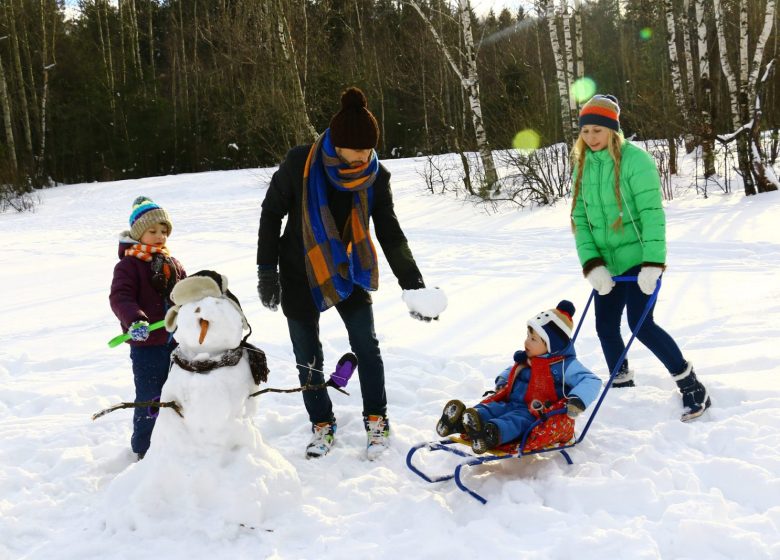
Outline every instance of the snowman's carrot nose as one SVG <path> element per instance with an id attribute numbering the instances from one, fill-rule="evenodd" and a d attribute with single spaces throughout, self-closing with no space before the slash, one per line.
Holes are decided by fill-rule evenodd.
<path id="1" fill-rule="evenodd" d="M 203 342 L 206 336 L 208 329 L 209 325 L 209 321 L 206 320 L 201 318 L 199 321 L 200 321 L 200 327 L 201 327 L 199 339 L 199 344 L 203 344 Z"/>

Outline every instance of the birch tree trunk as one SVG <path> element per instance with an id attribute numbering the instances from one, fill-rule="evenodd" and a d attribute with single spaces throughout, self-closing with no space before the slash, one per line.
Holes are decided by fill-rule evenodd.
<path id="1" fill-rule="evenodd" d="M 541 4 L 545 11 L 556 68 L 556 81 L 558 89 L 561 115 L 561 124 L 565 142 L 570 144 L 574 137 L 573 130 L 570 125 L 571 121 L 571 117 L 568 86 L 565 67 L 565 63 L 561 52 L 556 23 L 555 22 L 555 12 L 552 0 L 543 0 Z"/>
<path id="2" fill-rule="evenodd" d="M 12 60 L 15 66 L 18 89 L 18 98 L 20 106 L 21 116 L 27 154 L 29 158 L 33 158 L 33 146 L 30 119 L 30 115 L 25 87 L 25 80 L 21 62 L 19 39 L 17 31 L 16 18 L 14 10 L 14 1 L 10 0 L 7 5 L 7 11 L 6 13 L 10 31 Z"/>
<path id="3" fill-rule="evenodd" d="M 568 0 L 563 0 L 562 24 L 564 43 L 566 67 L 567 92 L 569 112 L 569 125 L 572 131 L 572 137 L 574 137 L 577 126 L 577 121 L 576 117 L 577 111 L 575 96 L 572 93 L 572 89 L 575 79 L 575 59 L 571 36 L 571 18 L 569 12 L 569 4 Z"/>
<path id="4" fill-rule="evenodd" d="M 117 0 L 117 4 L 119 21 L 120 52 L 119 56 L 121 84 L 127 84 L 127 79 L 126 62 L 127 58 L 126 54 L 125 37 L 125 20 L 126 4 L 127 0 Z M 108 10 L 108 1 L 106 1 L 106 10 Z M 108 14 L 106 11 L 106 20 L 108 23 Z"/>
<path id="5" fill-rule="evenodd" d="M 2 59 L 0 57 L 0 101 L 2 104 L 4 123 L 6 142 L 8 146 L 9 157 L 11 161 L 13 171 L 16 172 L 18 168 L 18 164 L 16 156 L 16 149 L 11 117 L 11 107 L 10 102 Z"/>
<path id="6" fill-rule="evenodd" d="M 415 0 L 407 0 L 408 4 L 417 12 L 426 24 L 460 82 L 463 90 L 468 99 L 468 103 L 470 107 L 476 142 L 484 170 L 486 188 L 498 190 L 499 186 L 497 173 L 488 141 L 484 128 L 479 93 L 479 86 L 470 17 L 470 6 L 468 0 L 459 0 L 459 12 L 464 50 L 466 73 L 462 72 L 433 25 L 424 14 Z"/>
<path id="7" fill-rule="evenodd" d="M 695 94 L 695 82 L 693 64 L 690 21 L 689 22 L 690 12 L 690 0 L 683 0 L 683 12 L 680 21 L 683 32 L 683 43 L 685 63 L 686 73 L 686 79 L 685 83 L 687 88 L 685 94 L 690 105 Z"/>
<path id="8" fill-rule="evenodd" d="M 539 32 L 540 26 L 538 23 L 535 27 L 535 35 L 537 51 L 537 55 L 539 64 L 539 69 L 541 77 L 544 104 L 545 116 L 549 116 L 550 112 L 548 89 L 544 74 L 544 67 L 541 49 L 541 42 L 539 38 Z"/>
<path id="9" fill-rule="evenodd" d="M 669 57 L 671 78 L 675 102 L 686 138 L 686 145 L 692 145 L 692 139 L 690 137 L 685 98 L 681 76 L 677 43 L 676 25 L 673 0 L 665 0 L 664 4 L 668 37 L 667 46 Z M 674 138 L 670 138 L 670 174 L 677 174 L 676 155 L 676 150 L 673 149 Z M 676 134 L 670 134 L 670 136 L 676 136 Z"/>
<path id="10" fill-rule="evenodd" d="M 110 37 L 108 25 L 108 15 L 106 10 L 105 14 L 106 18 L 105 25 L 105 30 L 102 22 L 101 11 L 101 6 L 107 7 L 107 0 L 99 0 L 95 2 L 95 9 L 98 26 L 98 32 L 106 78 L 106 86 L 109 96 L 109 102 L 112 112 L 113 119 L 115 110 L 115 87 L 113 65 Z"/>
<path id="11" fill-rule="evenodd" d="M 293 44 L 291 40 L 288 22 L 281 4 L 276 5 L 277 17 L 277 36 L 285 62 L 285 67 L 289 69 L 290 78 L 297 107 L 294 108 L 296 126 L 295 137 L 297 142 L 308 140 L 315 141 L 318 135 L 309 118 L 305 100 Z"/>
<path id="12" fill-rule="evenodd" d="M 41 180 L 45 177 L 44 165 L 46 142 L 46 113 L 48 93 L 48 78 L 49 71 L 55 64 L 49 64 L 46 18 L 46 9 L 45 0 L 40 0 L 41 19 L 40 23 L 41 27 L 41 62 L 43 66 L 43 87 L 42 91 L 40 116 L 41 120 L 40 129 L 40 148 L 38 156 L 38 165 L 36 165 L 36 172 Z M 54 35 L 54 30 L 52 29 L 50 34 Z"/>
<path id="13" fill-rule="evenodd" d="M 712 82 L 710 76 L 710 64 L 708 52 L 706 13 L 704 9 L 704 0 L 694 0 L 697 27 L 698 51 L 698 64 L 699 86 L 698 106 L 701 117 L 701 136 L 702 156 L 704 164 L 704 174 L 707 179 L 715 174 L 712 117 Z"/>
<path id="14" fill-rule="evenodd" d="M 153 90 L 153 94 L 156 99 L 157 96 L 155 58 L 154 26 L 153 23 L 153 0 L 147 0 L 148 4 L 148 23 L 147 30 L 149 45 L 149 59 L 151 74 L 151 81 Z"/>
<path id="15" fill-rule="evenodd" d="M 730 68 L 724 21 L 725 17 L 721 0 L 714 0 L 715 13 L 721 64 L 728 85 L 734 130 L 736 134 L 739 168 L 743 181 L 746 195 L 756 194 L 756 183 L 759 182 L 759 189 L 765 188 L 765 175 L 755 172 L 761 160 L 760 154 L 750 142 L 748 136 L 741 130 L 749 123 L 750 101 L 755 98 L 756 83 L 750 81 L 757 78 L 766 42 L 774 25 L 775 13 L 775 0 L 766 0 L 763 30 L 757 40 L 755 48 L 752 73 L 749 64 L 748 41 L 748 27 L 747 6 L 744 0 L 740 0 L 737 7 L 739 11 L 740 37 L 738 58 L 740 66 L 738 70 L 740 81 L 738 86 L 734 71 Z"/>
<path id="16" fill-rule="evenodd" d="M 583 54 L 583 44 L 582 21 L 582 11 L 581 0 L 575 0 L 575 34 L 576 56 L 577 65 L 575 77 L 578 79 L 582 78 L 585 74 Z"/>
<path id="17" fill-rule="evenodd" d="M 761 92 L 765 90 L 765 86 L 774 69 L 775 60 L 774 59 L 769 62 L 760 83 L 756 84 L 754 96 L 754 110 L 751 121 L 750 139 L 751 151 L 755 156 L 752 161 L 753 170 L 759 193 L 779 190 L 780 183 L 771 165 L 766 165 L 766 157 L 761 142 L 762 105 L 761 100 Z"/>
<path id="18" fill-rule="evenodd" d="M 736 75 L 729 62 L 725 25 L 725 17 L 721 0 L 713 0 L 720 57 L 722 71 L 728 87 L 731 112 L 731 118 L 734 132 L 740 131 L 744 119 L 748 115 L 743 115 L 741 109 L 742 105 L 739 100 L 741 89 L 738 84 Z M 750 166 L 750 156 L 748 152 L 748 142 L 745 134 L 741 133 L 736 135 L 739 172 L 743 180 L 745 195 L 757 194 Z M 742 65 L 742 41 L 740 41 L 740 51 L 738 59 Z M 741 11 L 744 3 L 740 0 L 738 7 Z M 744 52 L 745 61 L 748 53 Z M 747 78 L 745 78 L 744 84 L 747 85 Z"/>
<path id="19" fill-rule="evenodd" d="M 732 123 L 735 131 L 739 129 L 741 124 L 739 113 L 737 81 L 728 58 L 728 52 L 724 24 L 724 16 L 720 0 L 713 0 L 714 12 L 715 17 L 721 67 L 728 88 Z"/>
<path id="20" fill-rule="evenodd" d="M 473 36 L 471 26 L 471 12 L 469 0 L 459 0 L 459 12 L 461 24 L 462 37 L 464 42 L 467 74 L 464 90 L 468 97 L 477 144 L 484 170 L 486 187 L 498 192 L 500 188 L 492 154 L 484 127 L 479 90 L 479 82 Z"/>

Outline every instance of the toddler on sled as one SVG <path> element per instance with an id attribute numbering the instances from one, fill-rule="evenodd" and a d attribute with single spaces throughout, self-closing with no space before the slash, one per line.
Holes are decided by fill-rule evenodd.
<path id="1" fill-rule="evenodd" d="M 536 421 L 554 410 L 565 408 L 566 413 L 553 416 L 546 422 L 537 426 L 526 440 L 525 450 L 538 449 L 559 443 L 565 443 L 573 437 L 574 418 L 586 409 L 598 395 L 602 381 L 577 360 L 572 341 L 572 318 L 576 309 L 570 301 L 562 300 L 555 309 L 543 311 L 527 322 L 527 335 L 523 349 L 514 354 L 514 365 L 509 367 L 497 377 L 495 392 L 470 409 L 460 400 L 451 400 L 445 406 L 436 427 L 437 434 L 442 437 L 463 432 L 470 441 L 473 453 L 482 454 L 489 450 L 520 439 Z"/>

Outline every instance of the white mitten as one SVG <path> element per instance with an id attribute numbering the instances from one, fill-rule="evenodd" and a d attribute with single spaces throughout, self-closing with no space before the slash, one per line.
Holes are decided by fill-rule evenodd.
<path id="1" fill-rule="evenodd" d="M 591 270 L 586 276 L 586 278 L 597 292 L 602 296 L 604 296 L 610 293 L 615 284 L 610 273 L 606 267 L 602 265 L 600 265 Z"/>
<path id="2" fill-rule="evenodd" d="M 662 268 L 655 266 L 643 266 L 638 274 L 637 281 L 640 290 L 647 295 L 651 295 L 654 293 L 658 280 L 662 273 Z"/>
<path id="3" fill-rule="evenodd" d="M 439 315 L 447 308 L 447 298 L 442 289 L 437 288 L 423 288 L 411 290 L 403 290 L 402 297 L 408 308 L 411 316 L 419 320 L 427 322 L 434 320 L 438 320 Z"/>

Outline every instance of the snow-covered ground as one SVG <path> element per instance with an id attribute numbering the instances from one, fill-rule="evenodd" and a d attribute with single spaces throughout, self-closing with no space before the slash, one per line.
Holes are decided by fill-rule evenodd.
<path id="1" fill-rule="evenodd" d="M 680 423 L 681 400 L 668 374 L 646 349 L 637 343 L 630 355 L 639 386 L 610 392 L 584 443 L 572 450 L 572 467 L 555 454 L 475 468 L 465 475 L 470 485 L 490 500 L 484 507 L 450 483 L 427 484 L 407 470 L 403 459 L 413 443 L 436 438 L 433 429 L 443 404 L 452 397 L 475 402 L 522 344 L 527 318 L 567 297 L 582 311 L 590 290 L 579 271 L 565 205 L 531 211 L 508 210 L 489 214 L 463 201 L 426 195 L 418 172 L 423 160 L 386 161 L 393 175 L 396 210 L 427 284 L 445 289 L 450 306 L 438 322 L 427 324 L 410 319 L 388 265 L 382 260 L 380 290 L 375 296 L 376 322 L 386 368 L 393 448 L 375 462 L 366 461 L 357 377 L 350 384 L 351 397 L 332 392 L 339 427 L 337 447 L 320 461 L 303 458 L 310 427 L 299 394 L 266 394 L 258 397 L 256 423 L 265 444 L 277 450 L 297 472 L 302 497 L 254 529 L 215 530 L 204 513 L 181 508 L 174 523 L 139 524 L 136 530 L 106 524 L 110 510 L 130 507 L 107 488 L 122 471 L 138 468 L 128 448 L 132 413 L 123 409 L 92 422 L 91 414 L 134 396 L 127 347 L 109 349 L 105 342 L 119 332 L 107 299 L 119 231 L 125 227 L 133 198 L 145 193 L 169 211 L 175 224 L 169 247 L 190 272 L 209 267 L 227 276 L 255 331 L 250 341 L 268 352 L 271 387 L 295 387 L 297 380 L 284 318 L 261 307 L 256 294 L 255 254 L 258 217 L 271 169 L 204 173 L 108 183 L 63 186 L 43 191 L 36 213 L 0 215 L 2 308 L 0 360 L 0 559 L 181 558 L 276 558 L 280 559 L 538 557 L 554 559 L 765 559 L 780 558 L 780 213 L 780 192 L 747 198 L 739 193 L 698 198 L 681 190 L 667 206 L 669 257 L 655 318 L 674 336 L 710 391 L 714 408 L 695 423 Z M 337 312 L 322 316 L 322 337 L 328 368 L 349 346 Z M 581 360 L 604 378 L 605 370 L 590 311 L 577 344 Z M 453 468 L 451 459 L 428 456 L 422 463 L 435 472 Z M 203 492 L 219 493 L 220 479 L 214 479 Z"/>

